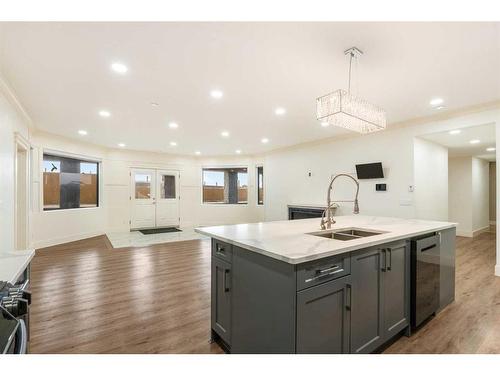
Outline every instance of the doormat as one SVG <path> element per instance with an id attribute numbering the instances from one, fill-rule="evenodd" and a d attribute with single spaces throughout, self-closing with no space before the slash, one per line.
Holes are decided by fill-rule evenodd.
<path id="1" fill-rule="evenodd" d="M 164 233 L 179 232 L 183 231 L 177 228 L 169 227 L 171 228 L 157 228 L 149 229 L 139 230 L 142 234 L 146 235 Z"/>

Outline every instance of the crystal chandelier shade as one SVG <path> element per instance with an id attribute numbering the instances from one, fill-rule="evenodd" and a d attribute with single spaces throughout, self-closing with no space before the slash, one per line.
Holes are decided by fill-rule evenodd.
<path id="1" fill-rule="evenodd" d="M 332 125 L 365 134 L 385 129 L 386 127 L 386 112 L 382 109 L 359 97 L 350 94 L 352 60 L 363 53 L 355 47 L 345 50 L 345 54 L 350 56 L 349 75 L 349 91 L 342 90 L 340 89 L 326 95 L 317 98 L 317 119 L 323 122 L 327 122 Z"/>
<path id="2" fill-rule="evenodd" d="M 385 129 L 386 127 L 386 114 L 384 110 L 370 103 L 363 99 L 350 94 L 344 90 L 336 90 L 336 91 L 318 98 L 317 101 L 317 116 L 318 120 L 327 122 L 332 125 L 365 134 Z"/>

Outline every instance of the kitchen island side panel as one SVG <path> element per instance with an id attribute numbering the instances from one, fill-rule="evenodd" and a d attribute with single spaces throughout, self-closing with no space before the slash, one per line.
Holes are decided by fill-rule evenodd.
<path id="1" fill-rule="evenodd" d="M 251 251 L 233 246 L 233 270 L 232 333 L 231 353 L 295 353 L 296 327 L 296 285 L 295 266 Z"/>
<path id="2" fill-rule="evenodd" d="M 440 231 L 441 238 L 440 249 L 440 303 L 439 310 L 441 310 L 449 304 L 453 302 L 455 298 L 455 270 L 456 248 L 456 228 L 451 228 Z"/>

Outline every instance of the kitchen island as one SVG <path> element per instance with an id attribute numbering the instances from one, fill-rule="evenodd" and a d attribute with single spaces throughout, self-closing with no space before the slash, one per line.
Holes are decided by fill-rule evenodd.
<path id="1" fill-rule="evenodd" d="M 455 223 L 354 215 L 335 217 L 336 222 L 331 229 L 319 230 L 319 219 L 310 219 L 197 228 L 196 231 L 212 238 L 212 312 L 211 321 L 212 337 L 229 353 L 373 353 L 400 333 L 410 334 L 410 302 L 412 269 L 410 244 L 412 239 L 433 236 L 439 237 L 440 256 L 431 260 L 439 269 L 439 310 L 454 301 Z"/>

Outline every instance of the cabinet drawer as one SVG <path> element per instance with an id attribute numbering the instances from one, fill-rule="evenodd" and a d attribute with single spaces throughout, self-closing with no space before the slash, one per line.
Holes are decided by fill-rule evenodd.
<path id="1" fill-rule="evenodd" d="M 231 263 L 232 259 L 232 245 L 229 244 L 215 239 L 212 239 L 212 256 L 214 256 L 224 260 L 227 262 Z"/>
<path id="2" fill-rule="evenodd" d="M 307 288 L 332 280 L 351 274 L 350 273 L 351 264 L 350 259 L 350 255 L 344 255 L 323 259 L 297 266 L 297 290 L 301 290 Z"/>

